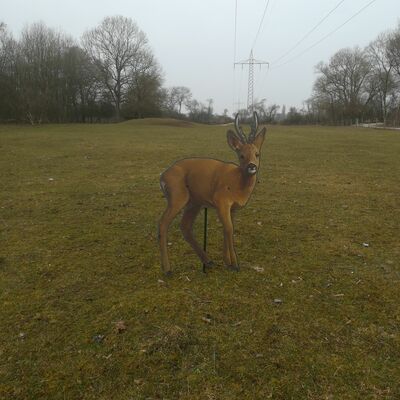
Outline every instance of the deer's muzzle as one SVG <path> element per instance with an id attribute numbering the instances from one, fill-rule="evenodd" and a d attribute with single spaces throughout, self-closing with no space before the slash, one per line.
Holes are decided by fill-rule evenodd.
<path id="1" fill-rule="evenodd" d="M 257 166 L 255 164 L 251 163 L 249 163 L 247 168 L 247 172 L 251 175 L 255 174 L 257 171 Z"/>

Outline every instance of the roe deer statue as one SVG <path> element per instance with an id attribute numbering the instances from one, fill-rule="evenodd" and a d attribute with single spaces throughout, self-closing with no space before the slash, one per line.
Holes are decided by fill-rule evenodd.
<path id="1" fill-rule="evenodd" d="M 260 163 L 260 153 L 266 131 L 265 127 L 258 131 L 258 117 L 254 111 L 249 137 L 245 135 L 239 123 L 239 118 L 237 114 L 234 125 L 236 133 L 228 129 L 227 136 L 228 145 L 237 153 L 240 165 L 209 158 L 188 158 L 176 162 L 161 174 L 160 181 L 161 188 L 167 200 L 167 206 L 159 222 L 159 240 L 162 269 L 166 275 L 171 275 L 171 269 L 167 248 L 167 232 L 170 224 L 180 211 L 184 210 L 180 225 L 185 240 L 191 245 L 205 267 L 212 267 L 214 264 L 196 240 L 193 234 L 193 225 L 196 217 L 202 208 L 207 207 L 215 208 L 218 216 L 223 226 L 224 239 L 223 244 L 223 261 L 230 270 L 239 271 L 239 266 L 233 243 L 233 233 L 232 212 L 246 205 L 256 184 L 258 171 Z"/>

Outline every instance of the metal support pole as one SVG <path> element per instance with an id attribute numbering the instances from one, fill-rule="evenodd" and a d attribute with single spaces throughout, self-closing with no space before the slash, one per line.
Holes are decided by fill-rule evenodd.
<path id="1" fill-rule="evenodd" d="M 247 106 L 247 110 L 250 115 L 251 116 L 254 110 L 254 65 L 260 65 L 260 69 L 262 65 L 268 65 L 269 67 L 269 63 L 265 61 L 259 60 L 254 59 L 253 55 L 253 51 L 251 48 L 249 59 L 242 61 L 238 62 L 234 62 L 234 66 L 237 65 L 247 65 L 249 66 L 248 87 Z"/>
<path id="2" fill-rule="evenodd" d="M 207 243 L 207 208 L 205 208 L 204 211 L 204 228 L 203 245 L 203 250 L 206 251 Z M 203 273 L 206 273 L 206 264 L 203 264 Z"/>

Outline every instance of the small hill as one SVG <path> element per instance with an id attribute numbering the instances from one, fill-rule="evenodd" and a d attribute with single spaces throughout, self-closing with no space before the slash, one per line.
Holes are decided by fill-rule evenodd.
<path id="1" fill-rule="evenodd" d="M 133 119 L 123 122 L 123 124 L 127 124 L 148 125 L 164 126 L 183 127 L 194 127 L 196 124 L 192 122 L 188 121 L 175 119 L 171 118 L 145 118 L 141 119 Z"/>

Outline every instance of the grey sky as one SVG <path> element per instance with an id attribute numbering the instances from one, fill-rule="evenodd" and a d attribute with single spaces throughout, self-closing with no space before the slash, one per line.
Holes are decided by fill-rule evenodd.
<path id="1" fill-rule="evenodd" d="M 104 17 L 118 14 L 132 18 L 147 35 L 155 55 L 164 70 L 165 86 L 188 86 L 197 100 L 204 101 L 213 97 L 215 110 L 221 112 L 226 108 L 232 113 L 234 102 L 241 101 L 245 105 L 247 98 L 247 68 L 237 67 L 233 71 L 235 0 L 106 0 L 76 0 L 60 1 L 50 0 L 12 1 L 0 0 L 0 21 L 4 21 L 17 37 L 25 25 L 41 20 L 51 27 L 60 29 L 78 39 L 84 31 L 97 25 Z M 336 33 L 295 60 L 279 68 L 275 68 L 272 62 L 284 54 L 335 6 L 340 0 L 270 0 L 265 19 L 254 49 L 255 58 L 271 62 L 271 70 L 256 68 L 255 97 L 267 99 L 268 104 L 273 103 L 300 106 L 304 100 L 310 96 L 315 75 L 314 66 L 320 61 L 326 61 L 340 48 L 366 45 L 382 32 L 396 27 L 400 19 L 400 0 L 378 0 Z M 238 0 L 236 60 L 247 59 L 256 35 L 267 0 Z M 333 30 L 371 0 L 347 0 L 294 51 L 279 63 L 295 56 Z"/>

